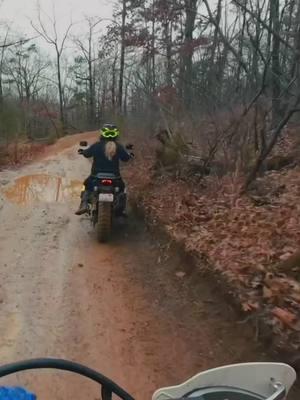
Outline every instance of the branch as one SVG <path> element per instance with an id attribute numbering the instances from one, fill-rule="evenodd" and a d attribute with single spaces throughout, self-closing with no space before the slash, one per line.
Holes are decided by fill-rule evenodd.
<path id="1" fill-rule="evenodd" d="M 234 131 L 227 138 L 230 142 L 233 138 L 243 119 L 248 113 L 263 93 L 266 87 L 266 81 L 269 63 L 271 59 L 270 56 L 268 61 L 267 59 L 267 63 L 265 66 L 262 79 L 261 87 L 250 102 L 244 109 L 239 119 L 236 123 L 234 122 L 228 126 L 224 133 L 226 135 L 230 130 L 230 129 L 234 127 Z"/>
<path id="2" fill-rule="evenodd" d="M 40 25 L 40 27 L 37 27 L 31 20 L 31 25 L 34 30 L 49 44 L 55 45 L 56 44 L 54 40 L 49 36 L 48 35 L 44 27 L 41 22 L 42 21 L 39 21 Z"/>
<path id="3" fill-rule="evenodd" d="M 300 96 L 299 94 L 294 104 L 286 113 L 286 114 L 273 131 L 272 139 L 269 144 L 266 148 L 262 150 L 257 160 L 253 169 L 250 173 L 243 188 L 241 194 L 245 193 L 245 192 L 256 177 L 263 163 L 268 156 L 271 152 L 277 141 L 280 135 L 282 130 L 288 122 L 295 112 L 297 112 L 300 101 Z"/>
<path id="4" fill-rule="evenodd" d="M 83 43 L 82 43 L 80 39 L 76 38 L 72 39 L 74 40 L 75 45 L 77 45 L 82 52 L 86 61 L 88 62 L 89 60 L 89 53 L 87 49 L 85 48 Z"/>
<path id="5" fill-rule="evenodd" d="M 58 56 L 59 57 L 60 57 L 64 49 L 65 42 L 71 29 L 73 25 L 73 22 L 70 23 L 65 33 L 60 46 L 59 47 L 56 25 L 55 11 L 53 11 L 53 19 L 51 18 L 46 14 L 52 25 L 53 30 L 54 34 L 52 35 L 55 37 L 51 37 L 48 33 L 42 20 L 41 13 L 41 9 L 39 3 L 38 5 L 38 20 L 39 26 L 35 25 L 31 20 L 30 22 L 32 27 L 47 43 L 52 45 L 55 46 L 56 52 Z M 53 6 L 54 8 L 54 4 L 53 2 Z"/>
<path id="6" fill-rule="evenodd" d="M 89 81 L 90 80 L 89 77 L 84 77 L 77 74 L 75 74 L 75 78 L 78 79 L 82 80 L 83 81 Z"/>
<path id="7" fill-rule="evenodd" d="M 17 45 L 22 45 L 26 43 L 39 37 L 40 36 L 36 36 L 31 38 L 25 39 L 23 39 L 15 42 L 5 43 L 1 45 L 0 44 L 0 48 L 6 48 L 11 47 Z"/>
<path id="8" fill-rule="evenodd" d="M 232 0 L 233 2 L 234 3 L 242 9 L 249 14 L 255 19 L 268 31 L 275 37 L 279 40 L 286 46 L 290 49 L 294 51 L 294 49 L 292 45 L 291 45 L 285 40 L 264 21 L 254 12 L 250 10 L 249 9 L 244 3 L 241 3 L 237 0 Z"/>
<path id="9" fill-rule="evenodd" d="M 261 41 L 261 37 L 255 39 L 258 39 L 256 40 L 255 41 L 250 31 L 249 26 L 249 21 L 247 21 L 246 26 L 247 31 L 251 44 L 253 48 L 260 56 L 262 60 L 265 65 L 267 64 L 267 60 L 266 60 L 264 55 L 259 45 Z"/>
<path id="10" fill-rule="evenodd" d="M 59 54 L 61 55 L 64 49 L 65 42 L 68 37 L 70 31 L 73 26 L 73 22 L 70 22 L 70 23 L 66 31 L 64 36 L 59 50 Z"/>
<path id="11" fill-rule="evenodd" d="M 248 73 L 248 69 L 246 64 L 242 58 L 238 53 L 236 50 L 230 43 L 224 35 L 218 23 L 214 17 L 208 3 L 208 0 L 203 0 L 207 9 L 207 11 L 209 15 L 210 20 L 216 28 L 225 46 L 230 50 L 237 60 L 246 73 Z"/>

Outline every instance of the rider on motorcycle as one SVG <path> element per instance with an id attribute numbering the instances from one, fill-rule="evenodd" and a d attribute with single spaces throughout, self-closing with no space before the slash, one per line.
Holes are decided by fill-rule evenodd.
<path id="1" fill-rule="evenodd" d="M 105 124 L 100 131 L 100 140 L 92 145 L 87 150 L 79 149 L 77 152 L 87 158 L 93 158 L 93 162 L 92 166 L 91 175 L 85 180 L 84 185 L 85 189 L 81 194 L 81 202 L 79 208 L 75 214 L 80 215 L 88 213 L 89 193 L 93 191 L 94 183 L 94 175 L 101 173 L 108 173 L 116 175 L 119 179 L 118 185 L 120 189 L 120 195 L 122 199 L 122 209 L 120 213 L 121 215 L 125 215 L 126 201 L 125 185 L 120 175 L 119 161 L 127 162 L 134 156 L 126 151 L 126 150 L 117 140 L 120 134 L 119 129 L 114 124 Z"/>

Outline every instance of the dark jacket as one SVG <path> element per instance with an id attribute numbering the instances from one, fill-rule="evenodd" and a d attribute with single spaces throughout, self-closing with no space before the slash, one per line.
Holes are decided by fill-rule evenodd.
<path id="1" fill-rule="evenodd" d="M 120 175 L 119 160 L 125 162 L 129 161 L 131 157 L 122 145 L 116 142 L 117 147 L 117 151 L 115 155 L 111 161 L 106 157 L 105 152 L 105 146 L 107 142 L 105 140 L 101 140 L 90 146 L 88 149 L 84 150 L 82 154 L 87 158 L 93 157 L 93 161 L 91 174 L 93 175 L 101 172 L 112 173 L 116 175 Z"/>

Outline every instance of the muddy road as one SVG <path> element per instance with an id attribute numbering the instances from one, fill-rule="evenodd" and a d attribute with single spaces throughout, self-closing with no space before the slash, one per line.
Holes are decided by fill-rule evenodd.
<path id="1" fill-rule="evenodd" d="M 73 215 L 77 206 L 82 181 L 89 173 L 90 163 L 76 154 L 77 146 L 70 147 L 71 141 L 60 148 L 58 144 L 47 157 L 21 169 L 2 171 L 0 177 L 1 190 L 0 195 L 0 357 L 1 363 L 42 356 L 66 358 L 84 363 L 106 374 L 139 399 L 148 399 L 157 387 L 178 383 L 203 369 L 239 361 L 263 360 L 267 357 L 254 341 L 252 332 L 242 324 L 236 324 L 235 315 L 214 290 L 202 281 L 196 282 L 192 274 L 183 274 L 185 261 L 150 236 L 140 221 L 130 218 L 126 226 L 121 225 L 108 246 L 98 244 L 88 219 Z M 40 399 L 99 399 L 99 390 L 93 384 L 67 374 L 42 372 L 21 374 L 6 381 L 25 385 L 38 394 Z"/>

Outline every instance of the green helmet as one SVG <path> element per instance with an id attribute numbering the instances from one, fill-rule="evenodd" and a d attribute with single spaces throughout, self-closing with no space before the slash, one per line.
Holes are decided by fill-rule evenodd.
<path id="1" fill-rule="evenodd" d="M 100 132 L 101 136 L 102 137 L 106 139 L 115 139 L 120 136 L 120 132 L 117 126 L 112 124 L 106 124 L 101 128 Z"/>

